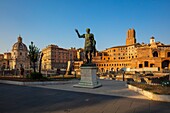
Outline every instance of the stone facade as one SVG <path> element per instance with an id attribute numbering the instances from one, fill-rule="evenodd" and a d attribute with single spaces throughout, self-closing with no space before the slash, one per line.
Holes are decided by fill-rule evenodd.
<path id="1" fill-rule="evenodd" d="M 96 63 L 97 66 L 100 72 L 115 71 L 119 70 L 123 68 L 129 68 L 133 69 L 144 68 L 148 68 L 157 67 L 159 71 L 160 70 L 166 69 L 170 69 L 170 45 L 166 45 L 160 42 L 155 42 L 155 38 L 153 37 L 150 38 L 150 43 L 148 44 L 143 44 L 145 43 L 139 44 L 141 43 L 136 43 L 135 32 L 135 30 L 133 29 L 129 29 L 127 33 L 126 44 L 127 45 L 112 47 L 100 52 L 97 56 L 93 58 L 93 62 Z"/>

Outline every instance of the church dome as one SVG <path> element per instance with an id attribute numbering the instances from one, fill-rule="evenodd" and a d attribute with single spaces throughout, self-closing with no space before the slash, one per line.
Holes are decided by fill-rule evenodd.
<path id="1" fill-rule="evenodd" d="M 24 51 L 28 51 L 27 46 L 23 43 L 22 42 L 22 37 L 20 35 L 18 38 L 18 42 L 15 43 L 12 48 L 12 52 L 14 50 L 21 51 L 19 50 Z"/>

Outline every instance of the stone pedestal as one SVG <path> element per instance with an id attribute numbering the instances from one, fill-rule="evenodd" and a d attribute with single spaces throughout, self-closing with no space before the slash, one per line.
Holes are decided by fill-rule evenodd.
<path id="1" fill-rule="evenodd" d="M 96 88 L 102 86 L 100 82 L 98 81 L 98 77 L 96 75 L 97 69 L 98 68 L 94 65 L 90 66 L 81 66 L 81 79 L 79 83 L 79 84 L 74 85 L 74 87 L 91 88 Z"/>

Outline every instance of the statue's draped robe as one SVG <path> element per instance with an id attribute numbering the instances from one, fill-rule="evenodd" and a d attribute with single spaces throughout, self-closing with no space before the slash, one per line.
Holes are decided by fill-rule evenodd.
<path id="1" fill-rule="evenodd" d="M 94 42 L 95 44 L 94 35 L 92 34 L 83 34 L 83 36 L 81 37 L 85 38 L 85 42 L 84 49 L 86 51 L 90 51 L 88 52 L 93 51 L 93 47 L 95 46 Z"/>

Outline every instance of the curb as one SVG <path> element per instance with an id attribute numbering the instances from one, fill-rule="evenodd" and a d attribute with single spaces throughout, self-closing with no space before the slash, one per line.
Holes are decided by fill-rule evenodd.
<path id="1" fill-rule="evenodd" d="M 144 90 L 140 88 L 138 88 L 134 86 L 127 84 L 127 86 L 129 89 L 139 93 L 147 97 L 152 100 L 159 101 L 170 102 L 170 95 L 163 95 L 155 94 L 151 92 Z"/>
<path id="2" fill-rule="evenodd" d="M 24 82 L 16 81 L 4 80 L 0 80 L 0 83 L 6 84 L 19 85 L 49 85 L 60 84 L 64 84 L 68 83 L 68 81 L 64 82 L 53 81 L 39 82 Z"/>

